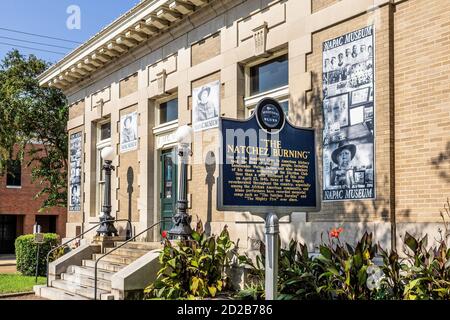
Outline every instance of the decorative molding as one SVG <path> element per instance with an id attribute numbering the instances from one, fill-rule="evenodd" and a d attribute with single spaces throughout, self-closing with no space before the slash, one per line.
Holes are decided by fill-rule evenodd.
<path id="1" fill-rule="evenodd" d="M 268 23 L 264 21 L 263 24 L 253 29 L 254 49 L 254 55 L 257 57 L 267 57 L 271 55 L 267 52 L 267 41 L 268 27 Z"/>
<path id="2" fill-rule="evenodd" d="M 164 68 L 161 72 L 157 73 L 156 78 L 156 95 L 159 96 L 163 96 L 167 94 L 166 91 L 166 84 L 167 74 L 165 69 Z"/>

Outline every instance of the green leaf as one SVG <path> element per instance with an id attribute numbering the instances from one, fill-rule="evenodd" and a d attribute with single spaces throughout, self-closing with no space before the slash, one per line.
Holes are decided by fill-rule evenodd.
<path id="1" fill-rule="evenodd" d="M 195 277 L 194 276 L 191 280 L 190 288 L 191 292 L 195 295 L 197 291 L 199 284 L 199 278 Z"/>
<path id="2" fill-rule="evenodd" d="M 192 239 L 198 242 L 201 240 L 201 235 L 195 231 L 193 231 L 191 235 Z"/>
<path id="3" fill-rule="evenodd" d="M 212 297 L 215 297 L 217 292 L 217 288 L 213 286 L 209 286 L 208 289 L 209 292 Z"/>
<path id="4" fill-rule="evenodd" d="M 325 257 L 327 259 L 331 259 L 332 253 L 330 249 L 328 247 L 321 245 L 320 247 L 320 251 L 321 255 Z"/>
<path id="5" fill-rule="evenodd" d="M 174 269 L 176 268 L 176 258 L 172 258 L 174 259 L 170 259 L 167 263 Z"/>
<path id="6" fill-rule="evenodd" d="M 418 243 L 416 239 L 407 232 L 406 231 L 404 242 L 413 252 L 417 252 L 416 251 L 418 247 Z"/>

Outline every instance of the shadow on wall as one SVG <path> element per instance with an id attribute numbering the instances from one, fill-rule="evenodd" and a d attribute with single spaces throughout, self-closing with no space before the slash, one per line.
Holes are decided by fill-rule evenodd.
<path id="1" fill-rule="evenodd" d="M 131 223 L 132 221 L 132 195 L 134 190 L 133 186 L 134 180 L 134 172 L 132 167 L 130 165 L 127 170 L 127 183 L 128 203 L 128 214 L 127 218 L 128 218 Z M 126 234 L 127 239 L 131 238 L 132 230 L 127 225 Z"/>
<path id="2" fill-rule="evenodd" d="M 205 183 L 207 186 L 207 218 L 205 224 L 205 231 L 207 235 L 211 235 L 212 210 L 212 193 L 215 182 L 216 160 L 214 152 L 209 151 L 205 158 L 205 167 L 207 175 L 206 174 Z"/>
<path id="3" fill-rule="evenodd" d="M 439 173 L 439 177 L 443 179 L 446 183 L 450 183 L 450 142 L 448 142 L 445 151 L 440 153 L 437 157 L 431 159 L 431 163 L 434 167 Z"/>

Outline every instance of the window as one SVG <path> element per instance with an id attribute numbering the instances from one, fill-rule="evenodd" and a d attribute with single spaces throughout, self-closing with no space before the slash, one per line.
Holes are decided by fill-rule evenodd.
<path id="1" fill-rule="evenodd" d="M 9 160 L 7 163 L 7 187 L 21 187 L 21 164 L 20 160 Z"/>
<path id="2" fill-rule="evenodd" d="M 159 107 L 159 112 L 160 118 L 159 116 L 160 121 L 159 124 L 162 124 L 173 121 L 178 119 L 178 99 L 176 98 L 160 104 Z"/>
<path id="3" fill-rule="evenodd" d="M 104 184 L 105 186 L 103 167 L 103 160 L 101 156 L 101 151 L 106 147 L 111 146 L 111 122 L 110 121 L 104 122 L 98 124 L 98 136 L 96 148 L 97 149 L 96 158 L 96 179 L 97 183 L 96 192 L 96 208 L 95 212 L 91 212 L 91 216 L 97 217 L 96 216 L 101 213 L 102 209 L 104 193 Z"/>
<path id="4" fill-rule="evenodd" d="M 269 97 L 273 98 L 279 101 L 287 116 L 289 112 L 289 79 L 288 56 L 285 52 L 280 52 L 273 57 L 256 61 L 248 65 L 245 70 L 246 78 L 246 96 L 244 100 L 247 112 L 247 116 L 251 116 L 258 102 L 264 98 Z"/>
<path id="5" fill-rule="evenodd" d="M 105 140 L 111 138 L 111 124 L 110 122 L 106 122 L 108 123 L 101 124 L 100 129 L 100 141 Z"/>
<path id="6" fill-rule="evenodd" d="M 288 62 L 287 55 L 284 55 L 269 61 L 260 64 L 250 68 L 250 95 L 254 95 L 288 85 Z"/>

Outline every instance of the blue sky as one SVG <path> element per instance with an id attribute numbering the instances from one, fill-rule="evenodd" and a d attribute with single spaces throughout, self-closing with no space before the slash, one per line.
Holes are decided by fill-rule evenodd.
<path id="1" fill-rule="evenodd" d="M 64 54 L 53 53 L 18 47 L 18 45 L 62 53 L 67 53 L 72 50 L 66 48 L 75 48 L 77 44 L 69 42 L 55 40 L 12 32 L 4 29 L 16 30 L 36 34 L 65 39 L 78 42 L 84 42 L 111 22 L 137 4 L 140 0 L 16 0 L 12 1 L 2 1 L 2 8 L 0 12 L 0 60 L 4 57 L 7 52 L 16 46 L 24 55 L 32 53 L 41 58 L 51 62 L 55 62 L 62 58 Z M 78 6 L 80 10 L 80 29 L 69 29 L 66 24 L 70 16 L 67 10 L 72 5 Z M 61 47 L 52 47 L 39 44 L 19 41 L 17 39 L 55 45 Z"/>

